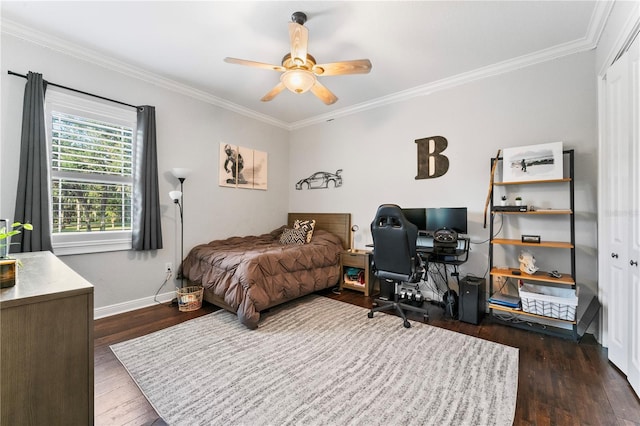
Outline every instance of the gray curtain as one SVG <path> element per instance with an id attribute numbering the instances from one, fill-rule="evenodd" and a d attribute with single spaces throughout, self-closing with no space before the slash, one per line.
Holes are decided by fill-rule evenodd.
<path id="1" fill-rule="evenodd" d="M 157 159 L 155 108 L 151 106 L 146 106 L 138 108 L 137 119 L 137 147 L 134 167 L 132 229 L 132 246 L 134 250 L 153 250 L 162 248 L 161 217 L 159 198 Z"/>
<path id="2" fill-rule="evenodd" d="M 51 235 L 49 171 L 49 158 L 47 154 L 44 105 L 44 98 L 46 87 L 41 74 L 28 72 L 24 96 L 20 156 L 19 171 L 14 220 L 23 223 L 27 222 L 33 224 L 34 229 L 12 237 L 11 252 L 30 252 L 47 250 L 52 251 Z"/>

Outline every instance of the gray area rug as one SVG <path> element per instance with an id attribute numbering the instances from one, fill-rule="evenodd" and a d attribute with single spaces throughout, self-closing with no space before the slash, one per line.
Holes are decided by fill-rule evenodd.
<path id="1" fill-rule="evenodd" d="M 369 320 L 366 309 L 319 296 L 310 296 L 274 309 L 264 315 L 257 330 L 250 330 L 240 324 L 236 316 L 223 310 L 135 339 L 110 346 L 113 351 L 159 414 L 170 425 L 453 425 L 511 425 L 515 414 L 518 373 L 518 349 L 415 322 L 410 329 L 404 329 L 401 318 L 381 313 Z"/>

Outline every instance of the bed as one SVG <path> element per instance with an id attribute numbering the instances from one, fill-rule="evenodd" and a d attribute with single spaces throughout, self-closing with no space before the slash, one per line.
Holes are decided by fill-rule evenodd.
<path id="1" fill-rule="evenodd" d="M 190 285 L 200 285 L 204 287 L 204 300 L 237 314 L 241 323 L 252 329 L 257 328 L 260 317 L 260 312 L 280 304 L 326 288 L 333 287 L 338 283 L 340 275 L 340 252 L 350 248 L 351 215 L 347 213 L 289 213 L 287 224 L 269 233 L 255 236 L 233 237 L 196 246 L 189 252 L 182 265 L 182 272 Z M 284 230 L 293 228 L 296 221 L 316 220 L 311 240 L 303 244 L 284 244 L 280 241 Z"/>

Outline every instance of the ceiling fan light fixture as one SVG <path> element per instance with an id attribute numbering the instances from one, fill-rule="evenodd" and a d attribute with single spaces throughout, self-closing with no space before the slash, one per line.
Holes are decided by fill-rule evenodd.
<path id="1" fill-rule="evenodd" d="M 227 57 L 223 60 L 228 63 L 242 65 L 282 72 L 279 83 L 260 99 L 266 103 L 286 89 L 298 95 L 309 91 L 328 106 L 334 104 L 338 99 L 329 89 L 322 84 L 318 77 L 355 74 L 365 74 L 371 71 L 371 63 L 368 59 L 364 59 L 318 64 L 313 56 L 308 53 L 308 30 L 304 25 L 307 19 L 306 13 L 296 12 L 291 17 L 292 22 L 288 23 L 290 49 L 283 57 L 280 66 L 266 63 Z"/>
<path id="2" fill-rule="evenodd" d="M 292 69 L 294 70 L 289 70 L 283 73 L 281 77 L 281 81 L 289 91 L 296 93 L 301 94 L 306 92 L 312 88 L 316 82 L 316 76 L 312 72 L 301 69 Z"/>

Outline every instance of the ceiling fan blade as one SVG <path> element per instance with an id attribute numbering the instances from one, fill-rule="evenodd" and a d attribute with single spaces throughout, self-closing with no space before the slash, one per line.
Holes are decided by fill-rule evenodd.
<path id="1" fill-rule="evenodd" d="M 271 100 L 286 88 L 284 84 L 280 82 L 269 92 L 261 98 L 261 101 L 266 102 Z"/>
<path id="2" fill-rule="evenodd" d="M 327 105 L 334 104 L 338 99 L 333 93 L 318 81 L 311 87 L 310 91 Z"/>
<path id="3" fill-rule="evenodd" d="M 303 65 L 306 63 L 308 42 L 308 29 L 302 25 L 292 22 L 289 25 L 289 30 L 291 50 L 291 60 L 297 65 Z"/>
<path id="4" fill-rule="evenodd" d="M 358 60 L 345 61 L 323 64 L 318 64 L 314 66 L 312 70 L 316 75 L 323 76 L 343 75 L 354 74 L 365 74 L 370 72 L 372 65 L 368 59 L 362 59 Z"/>
<path id="5" fill-rule="evenodd" d="M 276 65 L 259 62 L 252 61 L 241 59 L 227 57 L 223 60 L 228 63 L 248 66 L 277 71 L 283 72 L 287 70 L 280 65 Z"/>

